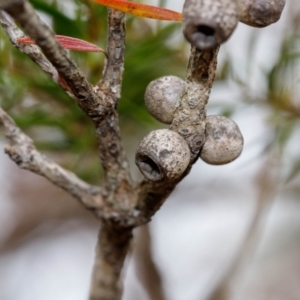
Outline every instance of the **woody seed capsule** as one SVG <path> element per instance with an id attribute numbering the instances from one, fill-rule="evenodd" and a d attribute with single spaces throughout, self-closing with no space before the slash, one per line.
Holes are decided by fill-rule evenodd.
<path id="1" fill-rule="evenodd" d="M 136 151 L 136 156 L 135 160 L 138 167 L 144 176 L 149 180 L 155 182 L 166 180 L 170 181 L 178 179 L 185 171 L 190 161 L 190 151 L 188 146 L 183 137 L 182 137 L 177 133 L 168 129 L 161 129 L 150 132 L 141 142 Z"/>
<path id="2" fill-rule="evenodd" d="M 209 164 L 216 165 L 220 165 L 229 163 L 237 158 L 241 153 L 243 149 L 243 137 L 239 129 L 239 128 L 235 122 L 223 116 L 210 116 L 206 118 L 206 126 L 205 131 L 206 139 L 203 147 L 200 153 L 200 158 L 204 161 Z"/>
<path id="3" fill-rule="evenodd" d="M 285 5 L 286 0 L 237 0 L 240 21 L 248 25 L 255 27 L 264 27 L 276 22 L 280 19 L 280 17 Z"/>
<path id="4" fill-rule="evenodd" d="M 183 32 L 185 37 L 192 45 L 201 50 L 210 49 L 222 43 L 228 39 L 236 27 L 239 21 L 238 14 L 238 10 L 236 0 L 186 0 L 183 9 Z"/>
<path id="5" fill-rule="evenodd" d="M 144 100 L 145 98 L 145 104 L 150 114 L 157 120 L 163 123 L 167 124 L 171 124 L 174 117 L 175 110 L 179 106 L 181 98 L 185 91 L 185 81 L 178 77 L 174 76 L 165 76 L 152 81 L 149 84 L 146 90 Z"/>

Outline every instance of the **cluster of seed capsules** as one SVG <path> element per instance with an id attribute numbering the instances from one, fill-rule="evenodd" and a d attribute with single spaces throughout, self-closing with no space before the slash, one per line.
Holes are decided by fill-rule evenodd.
<path id="1" fill-rule="evenodd" d="M 240 21 L 248 25 L 256 27 L 265 27 L 279 20 L 286 0 L 186 0 L 183 10 L 183 33 L 190 44 L 200 50 L 212 49 L 228 39 Z M 136 152 L 136 163 L 143 175 L 150 181 L 157 182 L 168 180 L 177 180 L 182 176 L 191 162 L 191 155 L 189 147 L 184 138 L 176 132 L 169 129 L 154 130 L 144 138 L 139 145 Z M 241 155 L 244 143 L 243 137 L 237 124 L 224 116 L 207 116 L 205 123 L 205 141 L 199 153 L 199 157 L 208 164 L 221 165 L 231 162 Z M 187 82 L 175 76 L 165 76 L 152 81 L 148 86 L 145 93 L 145 104 L 150 114 L 159 121 L 166 124 L 172 124 L 176 111 L 180 105 L 187 88 Z"/>
<path id="2" fill-rule="evenodd" d="M 202 50 L 212 48 L 226 41 L 231 36 L 239 21 L 253 27 L 257 27 L 262 28 L 278 21 L 285 5 L 285 0 L 186 0 L 183 9 L 183 33 L 187 40 L 193 45 Z"/>

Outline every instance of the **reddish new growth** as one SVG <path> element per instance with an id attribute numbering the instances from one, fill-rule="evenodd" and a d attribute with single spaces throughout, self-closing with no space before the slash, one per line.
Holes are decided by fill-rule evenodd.
<path id="1" fill-rule="evenodd" d="M 66 36 L 58 35 L 55 36 L 58 42 L 65 48 L 69 50 L 79 51 L 90 52 L 101 52 L 105 54 L 106 56 L 106 52 L 102 49 L 95 45 L 86 41 L 79 39 Z M 30 37 L 24 37 L 16 39 L 19 43 L 30 44 L 35 44 L 35 40 L 34 42 Z"/>
<path id="2" fill-rule="evenodd" d="M 182 15 L 181 13 L 166 9 L 149 5 L 132 2 L 124 0 L 93 0 L 96 2 L 104 6 L 111 8 L 130 14 L 137 16 L 154 19 L 160 20 L 173 21 L 182 21 Z"/>

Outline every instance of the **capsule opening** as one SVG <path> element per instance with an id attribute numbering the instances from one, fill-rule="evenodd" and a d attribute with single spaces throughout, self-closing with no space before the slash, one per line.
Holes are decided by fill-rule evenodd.
<path id="1" fill-rule="evenodd" d="M 147 179 L 154 182 L 162 180 L 163 176 L 163 175 L 159 167 L 156 162 L 149 157 L 147 156 L 141 156 L 137 158 L 137 162 L 136 162 L 140 170 Z"/>
<path id="2" fill-rule="evenodd" d="M 198 25 L 196 31 L 200 33 L 201 33 L 206 36 L 213 36 L 215 34 L 215 30 L 212 28 L 208 26 L 204 25 Z"/>

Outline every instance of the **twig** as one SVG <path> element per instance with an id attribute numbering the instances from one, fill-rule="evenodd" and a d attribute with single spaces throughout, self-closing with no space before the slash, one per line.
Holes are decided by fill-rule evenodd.
<path id="1" fill-rule="evenodd" d="M 122 289 L 122 285 L 120 281 L 120 276 L 125 258 L 127 254 L 132 236 L 132 228 L 124 228 L 116 226 L 106 222 L 102 222 L 102 226 L 100 231 L 99 238 L 96 250 L 96 257 L 93 272 L 92 282 L 89 300 L 117 300 L 121 299 Z"/>
<path id="2" fill-rule="evenodd" d="M 0 128 L 9 142 L 9 146 L 6 146 L 5 151 L 10 157 L 20 168 L 28 170 L 44 177 L 57 186 L 67 191 L 71 195 L 78 199 L 87 209 L 100 209 L 104 203 L 98 187 L 92 186 L 79 179 L 74 173 L 67 171 L 36 150 L 32 140 L 20 130 L 20 129 L 15 123 L 0 107 Z"/>
<path id="3" fill-rule="evenodd" d="M 115 95 L 114 102 L 120 99 L 121 95 L 122 78 L 124 69 L 124 63 L 125 41 L 126 32 L 125 27 L 125 13 L 112 9 L 108 9 L 108 43 L 106 52 L 109 54 L 105 62 L 105 66 L 102 78 L 98 85 L 102 91 Z"/>
<path id="4" fill-rule="evenodd" d="M 63 83 L 59 80 L 59 76 L 57 70 L 53 66 L 47 59 L 40 50 L 37 46 L 31 45 L 27 45 L 22 43 L 18 43 L 17 39 L 24 36 L 24 33 L 15 25 L 13 21 L 9 19 L 3 11 L 0 11 L 0 23 L 4 30 L 8 36 L 12 44 L 21 52 L 29 56 L 33 62 L 35 62 L 45 73 L 51 77 L 54 82 L 58 84 L 67 92 L 66 87 L 61 84 Z M 73 96 L 70 92 L 69 95 Z"/>
<path id="5" fill-rule="evenodd" d="M 102 226 L 100 236 L 108 236 L 108 232 L 114 232 L 123 235 L 115 239 L 99 238 L 100 248 L 105 249 L 109 248 L 112 252 L 109 259 L 105 253 L 97 257 L 91 294 L 94 299 L 105 299 L 98 291 L 106 287 L 108 293 L 118 294 L 116 286 L 107 286 L 100 284 L 108 278 L 115 278 L 120 275 L 115 273 L 117 266 L 122 266 L 125 256 L 118 255 L 119 240 L 125 240 L 129 245 L 131 234 L 125 234 L 131 231 L 128 226 L 121 230 L 113 221 L 124 216 L 123 211 L 131 211 L 133 198 L 132 186 L 127 159 L 121 143 L 118 115 L 116 111 L 116 103 L 120 96 L 121 82 L 123 71 L 125 36 L 124 15 L 110 10 L 108 23 L 110 29 L 108 39 L 108 59 L 103 82 L 104 86 L 110 85 L 107 90 L 98 87 L 93 88 L 57 41 L 49 27 L 41 21 L 31 5 L 26 1 L 16 1 L 7 4 L 4 9 L 21 24 L 24 30 L 36 43 L 40 47 L 47 58 L 57 70 L 59 74 L 66 82 L 76 97 L 78 105 L 91 118 L 95 125 L 99 148 L 99 154 L 104 171 L 104 182 L 102 194 L 106 204 L 104 211 L 100 209 L 95 212 L 99 218 L 109 220 L 104 223 L 108 226 Z M 106 273 L 96 271 L 98 265 L 107 265 Z M 119 24 L 118 32 L 114 32 L 113 28 Z M 110 81 L 110 76 L 116 80 Z M 99 275 L 104 277 L 99 279 Z M 117 45 L 121 46 L 115 49 Z M 117 63 L 116 67 L 113 63 Z"/>
<path id="6" fill-rule="evenodd" d="M 102 80 L 98 84 L 99 91 L 103 92 L 106 96 L 112 109 L 107 110 L 106 117 L 95 122 L 97 133 L 99 148 L 99 154 L 103 164 L 105 177 L 106 191 L 108 192 L 107 201 L 117 207 L 118 212 L 113 212 L 108 222 L 103 220 L 99 236 L 93 273 L 90 295 L 90 300 L 117 300 L 121 298 L 121 294 L 122 288 L 120 282 L 120 275 L 132 236 L 132 227 L 128 225 L 122 226 L 120 220 L 130 223 L 134 197 L 133 192 L 133 184 L 130 176 L 129 165 L 121 142 L 118 115 L 115 109 L 117 103 L 120 97 L 124 64 L 125 38 L 126 33 L 125 24 L 125 15 L 117 10 L 108 9 L 108 45 L 106 51 L 108 55 L 106 62 Z M 125 217 L 121 213 L 125 211 Z"/>
<path id="7" fill-rule="evenodd" d="M 114 191 L 118 185 L 118 181 L 123 180 L 130 181 L 129 168 L 125 154 L 123 149 L 119 132 L 118 121 L 118 116 L 115 109 L 116 98 L 119 98 L 119 93 L 115 94 L 107 94 L 98 87 L 94 88 L 92 86 L 70 58 L 67 53 L 56 40 L 52 31 L 46 24 L 42 22 L 30 4 L 26 1 L 18 1 L 6 6 L 5 10 L 19 22 L 26 32 L 41 48 L 47 58 L 57 70 L 60 75 L 71 89 L 81 109 L 92 119 L 95 124 L 99 147 L 99 154 L 106 176 L 107 185 L 104 186 Z M 119 64 L 110 74 L 114 78 L 121 78 L 123 70 L 123 63 Z M 120 91 L 121 80 L 116 80 L 111 88 L 114 91 Z M 117 17 L 122 19 L 125 15 L 111 15 L 110 22 L 116 22 Z M 114 32 L 112 32 L 108 40 L 113 39 Z M 115 55 L 108 52 L 109 59 Z M 124 50 L 119 49 L 119 54 L 122 55 Z M 120 29 L 126 30 L 120 26 Z M 120 58 L 120 62 L 124 60 Z"/>
<path id="8" fill-rule="evenodd" d="M 197 161 L 199 152 L 205 141 L 205 130 L 206 108 L 215 75 L 219 46 L 213 49 L 202 51 L 192 48 L 187 70 L 186 81 L 186 91 L 181 101 L 180 105 L 175 112 L 175 116 L 170 128 L 183 136 L 189 145 L 191 152 L 191 161 L 189 166 L 183 176 L 176 181 L 172 182 L 166 182 L 154 183 L 144 179 L 136 188 L 135 192 L 137 196 L 137 201 L 136 208 L 141 212 L 138 219 L 139 224 L 143 224 L 149 221 L 154 214 L 161 206 L 177 185 L 189 172 L 193 164 Z"/>
<path id="9" fill-rule="evenodd" d="M 217 57 L 219 46 L 210 50 L 201 51 L 193 47 L 188 65 L 186 79 L 186 91 L 183 97 L 180 105 L 176 111 L 175 116 L 170 128 L 180 134 L 186 139 L 191 151 L 191 162 L 195 162 L 198 158 L 199 152 L 205 141 L 205 130 L 206 108 L 212 86 L 215 76 L 215 72 L 217 64 Z"/>
<path id="10" fill-rule="evenodd" d="M 85 77 L 77 67 L 74 61 L 70 59 L 66 50 L 57 42 L 51 29 L 43 22 L 40 19 L 31 5 L 31 4 L 26 1 L 12 1 L 12 5 L 7 5 L 5 9 L 14 19 L 20 23 L 24 30 L 36 43 L 40 47 L 47 58 L 66 82 L 71 89 L 78 101 L 79 106 L 91 117 L 96 115 L 99 116 L 103 110 L 103 100 L 94 92 L 91 84 L 87 81 Z"/>

